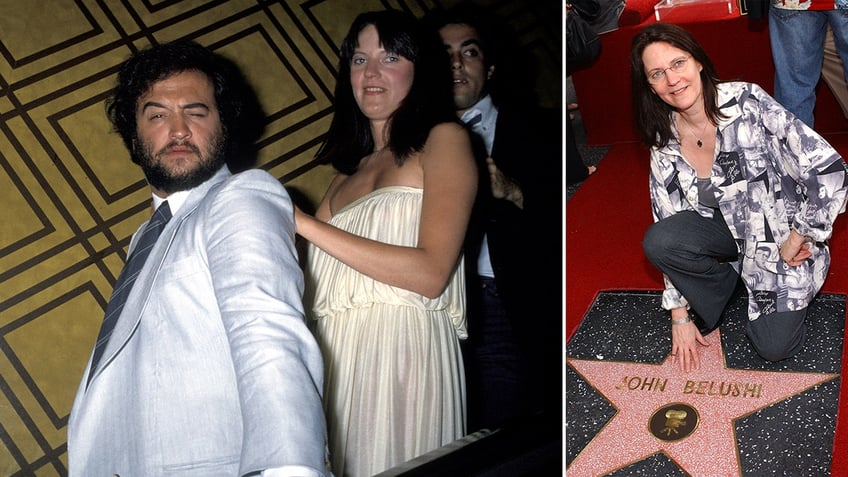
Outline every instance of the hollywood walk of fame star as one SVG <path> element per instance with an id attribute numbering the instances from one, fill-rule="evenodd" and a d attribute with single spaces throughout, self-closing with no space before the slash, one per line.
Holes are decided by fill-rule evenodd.
<path id="1" fill-rule="evenodd" d="M 695 476 L 736 476 L 741 474 L 734 424 L 735 420 L 837 377 L 838 374 L 824 373 L 784 372 L 731 369 L 726 367 L 721 343 L 720 332 L 716 330 L 705 337 L 711 345 L 702 349 L 701 368 L 685 373 L 670 362 L 670 356 L 660 364 L 584 360 L 568 358 L 567 363 L 616 408 L 617 412 L 566 468 L 568 477 L 597 476 L 604 475 L 660 452 L 665 454 L 688 474 Z M 653 420 L 658 421 L 666 425 L 657 436 L 649 429 Z"/>

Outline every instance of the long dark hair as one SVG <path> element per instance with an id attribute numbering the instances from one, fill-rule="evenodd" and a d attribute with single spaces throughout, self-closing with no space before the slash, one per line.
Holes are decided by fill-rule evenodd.
<path id="1" fill-rule="evenodd" d="M 153 45 L 136 53 L 122 64 L 118 73 L 117 84 L 105 102 L 106 112 L 115 132 L 119 133 L 128 150 L 133 151 L 137 137 L 136 110 L 138 99 L 150 90 L 154 83 L 186 71 L 197 71 L 208 77 L 212 85 L 226 143 L 227 156 L 252 152 L 253 143 L 260 137 L 264 126 L 264 113 L 254 91 L 250 86 L 235 63 L 190 40 L 182 39 L 159 45 Z"/>
<path id="2" fill-rule="evenodd" d="M 642 55 L 646 47 L 657 42 L 665 42 L 688 53 L 703 66 L 700 74 L 702 86 L 705 113 L 713 124 L 717 124 L 719 119 L 725 117 L 721 112 L 717 103 L 717 86 L 721 81 L 712 62 L 696 39 L 686 30 L 678 25 L 667 23 L 654 23 L 643 28 L 632 40 L 630 57 L 631 73 L 631 83 L 634 119 L 641 141 L 649 146 L 665 147 L 674 136 L 671 124 L 674 109 L 654 93 L 646 77 Z"/>
<path id="3" fill-rule="evenodd" d="M 320 163 L 331 163 L 339 171 L 345 174 L 354 174 L 361 159 L 374 151 L 375 144 L 368 118 L 360 110 L 354 98 L 350 75 L 350 62 L 358 42 L 359 33 L 370 24 L 377 29 L 382 47 L 411 61 L 414 65 L 413 83 L 407 96 L 389 119 L 387 147 L 392 151 L 399 166 L 412 154 L 422 149 L 432 128 L 437 124 L 444 122 L 457 121 L 453 101 L 451 76 L 448 58 L 436 33 L 424 29 L 416 17 L 400 10 L 383 10 L 363 13 L 356 17 L 341 45 L 338 74 L 334 96 L 334 115 L 328 132 L 316 155 Z"/>

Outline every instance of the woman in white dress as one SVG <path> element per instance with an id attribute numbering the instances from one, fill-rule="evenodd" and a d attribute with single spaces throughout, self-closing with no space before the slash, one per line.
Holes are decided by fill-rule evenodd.
<path id="1" fill-rule="evenodd" d="M 449 65 L 439 39 L 425 32 L 415 17 L 396 10 L 368 12 L 357 17 L 342 44 L 334 118 L 317 156 L 338 170 L 314 216 L 296 211 L 297 232 L 310 242 L 306 273 L 307 289 L 306 305 L 325 360 L 325 407 L 329 426 L 331 462 L 336 476 L 371 476 L 464 436 L 465 420 L 465 386 L 459 339 L 465 338 L 465 301 L 461 249 L 477 187 L 477 172 L 468 133 L 455 117 Z"/>

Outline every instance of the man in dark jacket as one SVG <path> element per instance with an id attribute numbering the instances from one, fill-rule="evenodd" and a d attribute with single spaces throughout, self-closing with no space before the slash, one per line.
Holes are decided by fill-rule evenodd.
<path id="1" fill-rule="evenodd" d="M 562 205 L 561 116 L 557 111 L 544 111 L 530 106 L 527 101 L 508 101 L 494 89 L 496 54 L 494 35 L 486 18 L 475 10 L 456 9 L 446 12 L 432 12 L 425 21 L 440 35 L 450 57 L 457 114 L 479 141 L 479 167 L 481 174 L 479 193 L 467 235 L 465 253 L 467 281 L 469 339 L 465 346 L 468 394 L 469 432 L 484 428 L 493 429 L 524 418 L 548 414 L 547 419 L 558 426 L 562 399 L 562 274 L 561 209 Z M 515 89 L 511 88 L 509 95 L 514 98 Z"/>

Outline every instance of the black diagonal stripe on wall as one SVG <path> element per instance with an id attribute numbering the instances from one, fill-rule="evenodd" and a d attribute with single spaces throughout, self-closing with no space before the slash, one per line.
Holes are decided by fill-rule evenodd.
<path id="1" fill-rule="evenodd" d="M 104 31 L 97 24 L 90 11 L 83 2 L 77 1 L 76 6 L 85 18 L 89 27 L 87 31 L 54 45 L 45 45 L 45 47 L 28 56 L 19 58 L 15 58 L 10 50 L 6 47 L 4 42 L 0 40 L 0 53 L 12 67 L 21 67 L 43 58 L 53 55 L 73 46 L 78 43 L 98 35 Z"/>

